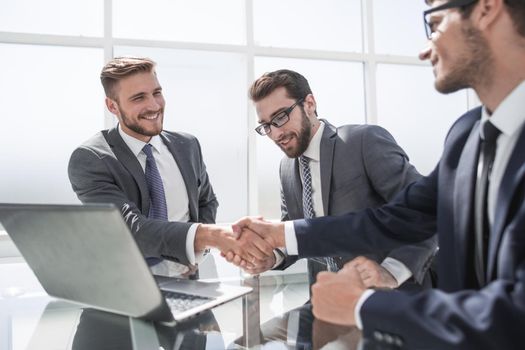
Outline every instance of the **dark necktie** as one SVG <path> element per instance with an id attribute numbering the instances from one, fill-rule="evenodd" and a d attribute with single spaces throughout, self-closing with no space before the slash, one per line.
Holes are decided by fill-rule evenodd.
<path id="1" fill-rule="evenodd" d="M 304 155 L 299 157 L 300 169 L 302 175 L 303 185 L 302 201 L 303 203 L 303 214 L 305 219 L 314 218 L 315 214 L 313 206 L 312 195 L 313 194 L 311 173 L 309 165 L 310 159 Z M 329 270 L 334 272 L 338 271 L 337 265 L 333 258 L 329 257 L 321 259 L 324 260 L 322 264 L 327 264 Z M 319 261 L 319 259 L 315 259 L 313 260 Z"/>
<path id="2" fill-rule="evenodd" d="M 163 183 L 152 152 L 152 147 L 149 143 L 143 147 L 143 151 L 146 155 L 145 177 L 150 197 L 150 207 L 148 215 L 149 219 L 168 220 L 167 207 Z M 150 257 L 146 259 L 149 266 L 155 265 L 162 261 L 160 258 Z"/>
<path id="3" fill-rule="evenodd" d="M 490 180 L 491 171 L 495 157 L 496 145 L 496 141 L 500 132 L 490 121 L 486 121 L 483 127 L 483 132 L 484 138 L 480 142 L 480 151 L 478 163 L 476 188 L 475 207 L 475 262 L 476 274 L 481 287 L 486 284 L 486 274 L 488 250 L 488 245 L 490 233 L 490 227 L 488 217 L 488 191 Z"/>

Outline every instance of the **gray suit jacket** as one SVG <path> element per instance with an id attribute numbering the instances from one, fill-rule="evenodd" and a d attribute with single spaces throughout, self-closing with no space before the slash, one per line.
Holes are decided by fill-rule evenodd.
<path id="1" fill-rule="evenodd" d="M 325 120 L 325 124 L 320 147 L 320 161 L 322 196 L 324 213 L 328 216 L 340 215 L 366 208 L 379 206 L 387 202 L 403 188 L 421 177 L 414 167 L 409 163 L 407 155 L 397 144 L 391 135 L 383 128 L 373 125 L 347 125 L 336 128 Z M 362 254 L 380 263 L 387 256 L 402 262 L 412 273 L 416 281 L 421 283 L 436 251 L 437 241 L 435 237 L 414 245 L 407 245 L 389 252 L 385 251 L 372 254 Z M 297 159 L 283 157 L 280 167 L 282 220 L 291 220 L 303 218 L 302 197 L 302 186 Z M 286 257 L 285 262 L 278 268 L 285 268 L 296 261 L 296 257 Z M 318 272 L 311 262 L 309 262 L 310 275 Z M 361 254 L 356 250 L 355 255 L 343 257 L 344 262 Z"/>
<path id="2" fill-rule="evenodd" d="M 162 132 L 160 136 L 172 154 L 180 170 L 187 189 L 189 204 L 190 222 L 168 222 L 147 218 L 150 204 L 149 194 L 143 170 L 139 162 L 120 136 L 117 127 L 98 133 L 74 151 L 70 159 L 68 170 L 70 182 L 79 199 L 84 203 L 112 203 L 121 209 L 124 218 L 144 255 L 148 257 L 158 257 L 184 264 L 189 264 L 185 249 L 187 232 L 193 222 L 214 223 L 218 204 L 207 174 L 198 140 L 194 136 L 184 133 Z"/>

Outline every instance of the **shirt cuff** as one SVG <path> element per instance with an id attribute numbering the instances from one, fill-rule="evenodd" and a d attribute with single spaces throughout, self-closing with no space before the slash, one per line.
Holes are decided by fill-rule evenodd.
<path id="1" fill-rule="evenodd" d="M 293 221 L 287 221 L 283 224 L 285 224 L 285 240 L 286 250 L 288 255 L 298 255 L 298 247 L 297 240 L 293 223 Z"/>
<path id="2" fill-rule="evenodd" d="M 397 282 L 398 286 L 399 286 L 411 277 L 412 277 L 412 272 L 400 261 L 393 258 L 387 257 L 380 265 L 387 270 L 394 277 Z"/>
<path id="3" fill-rule="evenodd" d="M 195 252 L 195 241 L 196 231 L 197 229 L 200 224 L 199 223 L 195 223 L 190 226 L 186 238 L 186 253 L 188 260 L 191 265 L 196 265 L 196 263 L 202 261 L 204 256 L 204 252 Z M 199 261 L 196 260 L 199 259 Z"/>
<path id="4" fill-rule="evenodd" d="M 282 249 L 276 248 L 278 249 L 274 249 L 273 251 L 275 258 L 275 263 L 272 267 L 272 269 L 274 269 L 280 266 L 284 260 L 285 258 L 285 254 L 286 254 Z"/>
<path id="5" fill-rule="evenodd" d="M 362 307 L 365 302 L 375 291 L 372 289 L 368 289 L 363 292 L 363 293 L 358 300 L 355 307 L 354 312 L 354 317 L 356 325 L 358 329 L 363 330 L 363 326 L 361 317 L 360 312 Z"/>

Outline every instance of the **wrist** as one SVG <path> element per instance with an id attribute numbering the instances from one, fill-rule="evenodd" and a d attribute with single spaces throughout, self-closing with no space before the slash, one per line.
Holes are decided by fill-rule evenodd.
<path id="1" fill-rule="evenodd" d="M 223 233 L 217 226 L 208 224 L 200 224 L 196 230 L 195 241 L 195 251 L 203 251 L 210 248 L 217 248 L 219 240 L 223 234 Z"/>
<path id="2" fill-rule="evenodd" d="M 271 237 L 273 245 L 273 249 L 278 248 L 286 247 L 285 234 L 285 226 L 284 222 L 280 222 L 276 224 L 276 229 L 271 231 Z"/>

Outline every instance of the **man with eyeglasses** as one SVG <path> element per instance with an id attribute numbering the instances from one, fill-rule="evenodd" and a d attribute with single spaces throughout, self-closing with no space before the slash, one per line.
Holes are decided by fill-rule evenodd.
<path id="1" fill-rule="evenodd" d="M 407 185 L 419 179 L 420 175 L 409 162 L 406 154 L 385 129 L 374 125 L 345 125 L 337 128 L 324 119 L 318 119 L 316 101 L 306 78 L 297 72 L 284 69 L 264 74 L 253 83 L 250 89 L 250 97 L 254 102 L 260 125 L 255 130 L 259 135 L 269 137 L 285 154 L 280 164 L 281 200 L 281 219 L 286 220 L 342 214 L 369 207 L 376 207 L 385 203 Z M 358 266 L 366 285 L 396 288 L 404 283 L 403 288 L 420 289 L 422 284 L 429 288 L 432 282 L 426 273 L 436 250 L 436 240 L 432 239 L 418 244 L 399 248 L 390 252 L 382 251 L 370 252 L 365 256 L 357 257 L 360 251 L 348 252 L 344 257 L 308 259 L 308 272 L 310 285 L 314 283 L 317 272 L 326 270 L 335 271 L 354 258 L 352 263 Z M 276 248 L 275 255 L 246 270 L 251 273 L 259 273 L 271 268 L 283 270 L 297 261 L 297 256 L 290 256 Z"/>
<path id="2" fill-rule="evenodd" d="M 289 254 L 298 253 L 300 257 L 337 254 L 354 249 L 394 248 L 403 242 L 413 242 L 428 238 L 437 232 L 439 237 L 438 288 L 411 295 L 402 292 L 367 289 L 356 269 L 350 266 L 344 268 L 338 273 L 322 272 L 312 290 L 313 313 L 317 318 L 334 323 L 359 326 L 367 338 L 409 349 L 522 349 L 523 331 L 525 327 L 525 151 L 525 0 L 435 1 L 428 0 L 432 8 L 424 13 L 429 46 L 420 55 L 421 60 L 429 60 L 433 68 L 436 89 L 443 93 L 449 93 L 468 87 L 475 89 L 483 105 L 468 112 L 457 120 L 448 133 L 440 162 L 431 174 L 410 185 L 389 203 L 377 209 L 369 209 L 338 217 L 329 217 L 283 223 L 269 223 L 253 218 L 244 218 L 237 223 L 238 227 L 259 232 L 273 247 L 299 247 L 296 251 L 288 249 Z"/>

